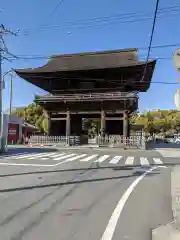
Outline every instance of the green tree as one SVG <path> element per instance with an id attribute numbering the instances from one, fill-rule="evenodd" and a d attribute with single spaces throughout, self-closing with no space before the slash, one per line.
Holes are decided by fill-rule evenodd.
<path id="1" fill-rule="evenodd" d="M 135 124 L 139 124 L 144 126 L 144 130 L 149 133 L 173 133 L 178 132 L 180 129 L 180 112 L 176 110 L 160 110 L 160 109 L 157 111 L 149 111 L 140 115 L 139 115 L 134 118 L 133 119 L 132 123 Z"/>
<path id="2" fill-rule="evenodd" d="M 47 125 L 48 121 L 47 121 L 45 113 L 42 107 L 34 103 L 30 104 L 27 107 L 18 109 L 18 107 L 13 114 L 14 115 L 16 115 L 22 117 L 26 122 L 35 126 L 39 129 L 39 131 L 43 132 L 47 132 L 48 127 Z"/>

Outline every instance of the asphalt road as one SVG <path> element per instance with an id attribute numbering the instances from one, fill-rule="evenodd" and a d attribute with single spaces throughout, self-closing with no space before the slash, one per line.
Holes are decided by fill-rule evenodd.
<path id="1" fill-rule="evenodd" d="M 92 164 L 86 161 L 82 164 L 78 161 L 73 161 L 60 165 L 43 167 L 43 166 L 0 165 L 0 239 L 5 240 L 30 240 L 34 239 L 43 240 L 73 240 L 112 240 L 151 240 L 151 230 L 162 224 L 172 221 L 170 182 L 171 167 L 164 168 L 164 166 L 150 166 L 144 167 L 136 165 L 123 167 L 117 165 L 113 166 L 100 164 Z M 150 154 L 154 156 L 155 152 Z M 38 162 L 37 158 L 34 162 Z"/>

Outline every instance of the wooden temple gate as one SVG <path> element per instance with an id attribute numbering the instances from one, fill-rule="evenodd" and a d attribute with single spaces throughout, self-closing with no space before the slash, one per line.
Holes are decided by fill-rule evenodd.
<path id="1" fill-rule="evenodd" d="M 16 70 L 17 74 L 29 82 L 51 93 L 44 96 L 36 96 L 35 102 L 44 108 L 49 122 L 48 136 L 39 136 L 31 141 L 58 142 L 64 142 L 69 145 L 78 143 L 79 144 L 88 143 L 88 138 L 82 130 L 82 118 L 92 117 L 99 118 L 101 123 L 100 130 L 96 137 L 96 142 L 98 145 L 119 146 L 123 145 L 136 146 L 142 145 L 142 136 L 132 136 L 129 121 L 130 115 L 138 109 L 138 92 L 145 92 L 148 90 L 156 62 L 156 60 L 145 62 L 139 61 L 138 56 L 138 49 L 125 49 L 120 50 L 88 53 L 70 54 L 52 56 L 50 61 L 45 65 L 41 67 L 33 69 L 28 69 Z M 145 67 L 147 75 L 143 76 Z"/>

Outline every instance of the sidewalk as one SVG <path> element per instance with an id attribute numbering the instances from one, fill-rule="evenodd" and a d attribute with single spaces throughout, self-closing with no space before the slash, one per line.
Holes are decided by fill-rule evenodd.
<path id="1" fill-rule="evenodd" d="M 175 166 L 177 167 L 173 167 L 171 175 L 171 190 L 172 204 L 173 220 L 174 218 L 173 222 L 169 223 L 165 225 L 160 226 L 152 231 L 152 240 L 180 240 L 180 166 Z"/>
<path id="2" fill-rule="evenodd" d="M 152 147 L 157 150 L 173 150 L 178 151 L 179 150 L 180 152 L 180 144 L 172 143 L 156 143 L 158 144 L 153 144 Z"/>
<path id="3" fill-rule="evenodd" d="M 156 148 L 153 150 L 161 151 L 159 150 L 168 151 L 180 151 L 180 148 Z"/>

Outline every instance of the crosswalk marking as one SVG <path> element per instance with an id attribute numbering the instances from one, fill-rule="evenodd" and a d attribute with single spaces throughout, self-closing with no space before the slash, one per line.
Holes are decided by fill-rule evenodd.
<path id="1" fill-rule="evenodd" d="M 146 157 L 140 157 L 140 164 L 143 165 L 149 165 L 149 162 Z"/>
<path id="2" fill-rule="evenodd" d="M 93 162 L 99 162 L 100 163 L 106 160 L 109 156 L 110 155 L 104 155 L 100 157 L 96 160 Z"/>
<path id="3" fill-rule="evenodd" d="M 65 155 L 52 159 L 56 161 L 61 160 L 75 156 L 77 154 L 67 154 L 69 155 Z"/>
<path id="4" fill-rule="evenodd" d="M 86 154 L 80 154 L 82 155 L 78 155 L 74 157 L 72 157 L 67 159 L 66 162 L 73 161 L 84 157 L 88 155 Z"/>
<path id="5" fill-rule="evenodd" d="M 59 156 L 57 157 L 64 155 L 64 154 L 59 155 L 61 154 L 57 155 L 53 156 L 55 155 L 51 156 L 52 155 L 46 155 L 40 158 L 37 158 L 37 160 L 49 160 L 53 159 L 54 161 L 54 159 L 50 157 L 54 157 Z M 29 160 L 33 158 L 27 158 Z M 36 159 L 35 157 L 34 159 Z"/>
<path id="6" fill-rule="evenodd" d="M 6 158 L 5 159 L 13 158 L 12 157 L 24 156 L 26 154 L 27 156 L 28 152 L 22 152 L 24 153 L 19 153 L 11 155 L 7 154 L 8 155 L 2 155 L 1 154 L 0 159 Z"/>
<path id="7" fill-rule="evenodd" d="M 58 157 L 65 156 L 65 153 L 60 153 L 62 154 L 58 154 L 48 155 L 44 157 L 43 157 L 40 159 L 38 160 L 56 160 L 54 158 Z"/>
<path id="8" fill-rule="evenodd" d="M 132 156 L 128 156 L 126 160 L 125 165 L 133 165 L 134 159 L 134 157 Z"/>
<path id="9" fill-rule="evenodd" d="M 33 156 L 42 155 L 42 152 L 41 154 L 33 153 L 29 153 L 24 155 L 18 156 L 17 155 L 16 159 L 21 159 Z M 43 154 L 45 154 L 44 152 Z"/>
<path id="10" fill-rule="evenodd" d="M 60 154 L 56 152 L 57 153 L 47 153 L 43 155 L 42 154 L 38 154 L 28 157 L 29 160 L 32 160 L 38 158 L 36 157 L 43 159 L 48 159 L 48 157 L 52 157 L 61 156 L 65 154 L 66 153 L 62 153 Z M 45 156 L 47 158 L 44 158 Z M 42 156 L 43 158 L 41 158 Z"/>
<path id="11" fill-rule="evenodd" d="M 163 164 L 163 163 L 160 158 L 153 158 L 153 160 L 155 163 L 156 164 L 161 164 L 159 165 Z"/>
<path id="12" fill-rule="evenodd" d="M 47 153 L 32 153 L 26 154 L 19 156 L 15 157 L 18 159 L 24 159 L 22 158 L 31 159 L 36 159 L 38 156 L 38 158 L 50 155 L 54 154 L 56 153 L 49 153 L 45 152 Z"/>
<path id="13" fill-rule="evenodd" d="M 98 154 L 94 154 L 92 155 L 80 160 L 80 161 L 85 162 L 87 162 L 93 159 L 94 158 L 98 157 Z"/>
<path id="14" fill-rule="evenodd" d="M 55 151 L 57 152 L 53 152 L 35 153 L 34 152 L 30 153 L 24 152 L 24 153 L 9 155 L 5 155 L 0 158 L 4 160 L 6 160 L 6 158 L 9 162 L 9 159 L 16 160 L 32 160 L 43 161 L 47 160 L 52 161 L 61 161 L 61 163 L 65 163 L 73 161 L 86 162 L 92 161 L 93 162 L 97 163 L 101 163 L 105 162 L 111 164 L 118 164 L 133 165 L 136 163 L 139 165 L 144 166 L 148 166 L 152 164 L 160 165 L 164 164 L 162 159 L 157 157 L 145 157 L 141 156 L 137 157 L 135 162 L 135 156 L 117 156 L 105 155 L 95 154 L 83 153 L 81 154 L 77 152 L 75 153 L 63 152 L 59 152 Z"/>
<path id="15" fill-rule="evenodd" d="M 121 160 L 122 156 L 116 156 L 113 158 L 112 159 L 109 163 L 114 164 L 116 164 Z"/>

